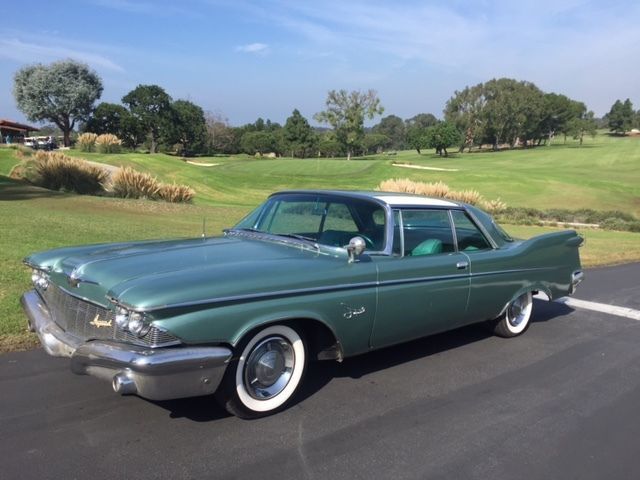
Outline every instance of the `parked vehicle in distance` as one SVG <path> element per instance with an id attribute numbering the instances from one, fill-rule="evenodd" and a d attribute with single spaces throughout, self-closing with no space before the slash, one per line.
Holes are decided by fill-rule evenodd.
<path id="1" fill-rule="evenodd" d="M 31 269 L 34 288 L 21 298 L 31 327 L 49 354 L 71 358 L 71 371 L 108 379 L 116 392 L 157 400 L 213 394 L 229 412 L 247 419 L 279 411 L 293 400 L 311 360 L 337 360 L 477 322 L 486 322 L 498 336 L 513 337 L 521 334 L 530 326 L 533 293 L 544 292 L 550 299 L 572 294 L 583 276 L 578 248 L 584 240 L 572 230 L 550 233 L 527 240 L 513 240 L 484 212 L 467 204 L 406 194 L 310 190 L 275 193 L 221 237 L 106 244 L 63 248 L 32 255 L 24 260 Z"/>
<path id="2" fill-rule="evenodd" d="M 48 151 L 58 148 L 58 146 L 55 137 L 49 136 L 37 136 L 35 137 L 26 137 L 24 141 L 24 146 L 29 147 L 36 149 Z"/>

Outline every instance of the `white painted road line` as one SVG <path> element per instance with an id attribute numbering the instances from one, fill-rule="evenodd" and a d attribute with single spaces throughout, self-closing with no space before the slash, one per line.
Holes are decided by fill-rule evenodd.
<path id="1" fill-rule="evenodd" d="M 640 321 L 640 310 L 594 302 L 567 297 L 562 297 L 555 300 L 556 302 L 565 304 L 570 307 L 595 311 L 612 315 L 628 318 L 635 320 Z"/>

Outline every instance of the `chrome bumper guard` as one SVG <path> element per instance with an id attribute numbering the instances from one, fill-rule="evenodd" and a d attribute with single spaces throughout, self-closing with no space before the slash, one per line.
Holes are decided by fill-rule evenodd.
<path id="1" fill-rule="evenodd" d="M 223 347 L 169 347 L 153 349 L 114 342 L 97 340 L 85 342 L 64 332 L 52 319 L 45 303 L 36 291 L 32 290 L 24 294 L 21 300 L 22 305 L 27 315 L 30 330 L 37 333 L 46 352 L 52 356 L 67 357 L 71 358 L 71 370 L 77 374 L 87 374 L 110 381 L 115 392 L 123 394 L 135 394 L 151 400 L 164 400 L 210 394 L 216 392 L 232 354 L 230 349 Z"/>
<path id="2" fill-rule="evenodd" d="M 571 288 L 570 292 L 571 294 L 575 293 L 577 287 L 584 279 L 584 272 L 582 271 L 576 271 L 572 273 L 571 280 Z"/>

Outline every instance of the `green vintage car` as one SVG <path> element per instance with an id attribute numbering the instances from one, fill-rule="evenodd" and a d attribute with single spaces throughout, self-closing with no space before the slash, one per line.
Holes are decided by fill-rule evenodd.
<path id="1" fill-rule="evenodd" d="M 547 234 L 525 241 L 511 239 L 483 210 L 461 203 L 406 194 L 314 190 L 277 192 L 221 237 L 92 245 L 58 249 L 32 255 L 24 260 L 32 270 L 33 289 L 21 298 L 32 330 L 37 332 L 47 353 L 71 358 L 71 371 L 108 379 L 116 392 L 157 400 L 212 394 L 232 413 L 244 418 L 259 417 L 284 408 L 294 397 L 310 360 L 336 360 L 477 322 L 485 322 L 501 337 L 516 337 L 528 328 L 532 310 L 532 293 L 543 292 L 550 299 L 571 294 L 583 277 L 578 248 L 584 239 L 571 230 Z"/>

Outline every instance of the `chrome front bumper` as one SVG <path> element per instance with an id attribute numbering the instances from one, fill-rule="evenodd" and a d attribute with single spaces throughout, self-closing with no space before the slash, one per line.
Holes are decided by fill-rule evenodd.
<path id="1" fill-rule="evenodd" d="M 92 375 L 112 382 L 112 387 L 118 394 L 135 394 L 151 400 L 164 400 L 210 394 L 215 392 L 223 376 L 232 354 L 230 349 L 223 347 L 168 347 L 154 349 L 107 341 L 83 341 L 66 333 L 53 321 L 45 303 L 36 291 L 32 290 L 24 294 L 21 300 L 22 305 L 27 315 L 30 329 L 37 333 L 46 352 L 53 356 L 71 357 L 71 369 L 74 373 Z"/>

